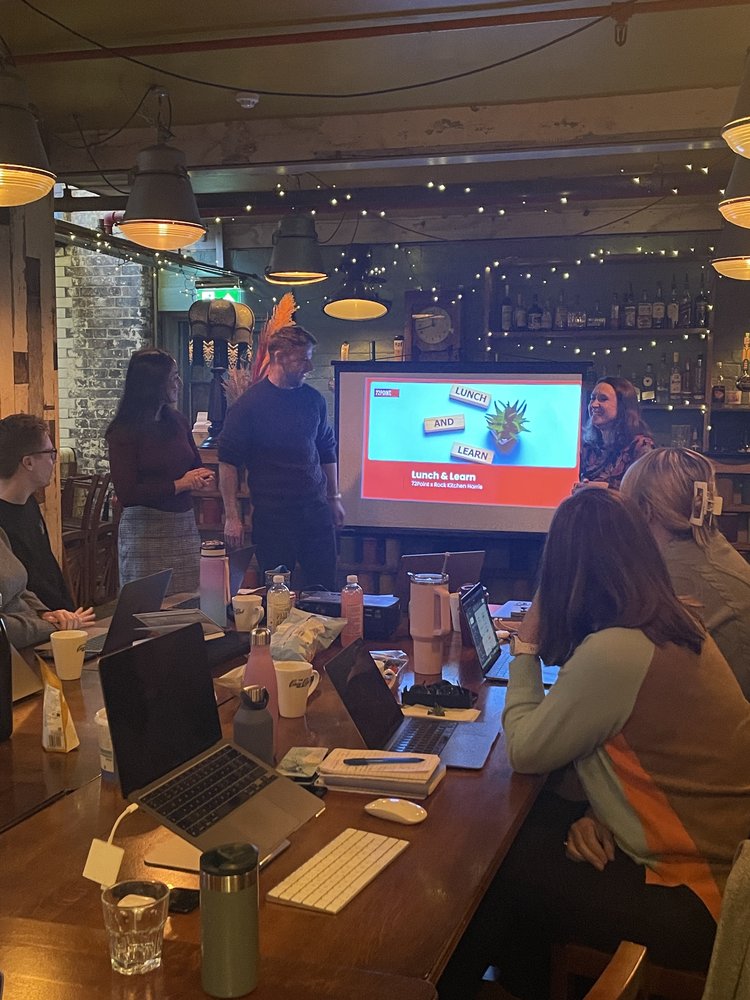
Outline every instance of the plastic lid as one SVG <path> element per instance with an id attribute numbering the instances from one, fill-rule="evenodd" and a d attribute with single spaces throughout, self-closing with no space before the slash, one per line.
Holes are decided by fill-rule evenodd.
<path id="1" fill-rule="evenodd" d="M 358 576 L 355 574 L 347 575 L 346 580 L 347 584 L 358 584 Z"/>
<path id="2" fill-rule="evenodd" d="M 281 574 L 277 574 L 273 576 L 273 583 L 276 584 L 284 584 L 285 577 Z"/>
<path id="3" fill-rule="evenodd" d="M 251 631 L 251 646 L 261 646 L 270 645 L 271 639 L 271 630 L 264 626 L 258 626 Z"/>
<path id="4" fill-rule="evenodd" d="M 252 844 L 237 842 L 219 846 L 212 850 L 202 854 L 200 858 L 200 870 L 210 875 L 222 876 L 241 875 L 255 869 L 258 863 L 258 850 Z"/>

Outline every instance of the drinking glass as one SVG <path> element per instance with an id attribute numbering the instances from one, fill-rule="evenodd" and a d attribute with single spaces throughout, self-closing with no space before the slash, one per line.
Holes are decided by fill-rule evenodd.
<path id="1" fill-rule="evenodd" d="M 160 881 L 131 880 L 118 883 L 102 890 L 102 902 L 105 925 L 108 930 L 111 962 L 113 970 L 124 975 L 135 975 L 147 973 L 160 967 L 164 927 L 168 911 L 169 887 Z"/>

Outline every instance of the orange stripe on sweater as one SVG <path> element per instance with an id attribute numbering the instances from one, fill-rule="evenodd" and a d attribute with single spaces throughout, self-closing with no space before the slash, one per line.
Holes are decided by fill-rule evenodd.
<path id="1" fill-rule="evenodd" d="M 640 819 L 648 847 L 657 860 L 652 861 L 654 868 L 647 868 L 646 879 L 647 883 L 658 883 L 668 886 L 686 885 L 701 899 L 717 921 L 721 906 L 721 894 L 707 862 L 700 856 L 697 846 L 662 792 L 643 768 L 621 733 L 604 744 L 628 801 Z"/>

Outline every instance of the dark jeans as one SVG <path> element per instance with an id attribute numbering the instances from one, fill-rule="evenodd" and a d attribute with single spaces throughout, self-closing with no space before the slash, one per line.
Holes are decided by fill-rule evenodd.
<path id="1" fill-rule="evenodd" d="M 522 1000 L 547 1000 L 549 993 L 550 949 L 553 943 L 575 942 L 612 953 L 623 938 L 644 944 L 654 964 L 706 972 L 717 926 L 699 898 L 684 886 L 670 888 L 645 884 L 645 869 L 619 850 L 602 873 L 585 863 L 575 863 L 566 858 L 563 844 L 569 827 L 585 810 L 582 804 L 568 802 L 551 793 L 542 793 L 522 828 L 450 962 L 438 986 L 440 1000 L 472 997 L 487 965 L 496 965 L 501 985 Z"/>
<path id="2" fill-rule="evenodd" d="M 336 585 L 336 537 L 329 505 L 325 502 L 304 508 L 284 511 L 253 508 L 253 542 L 256 546 L 256 557 L 262 573 L 283 564 L 293 571 L 298 561 L 301 569 L 301 587 L 309 587 L 316 584 L 333 591 Z"/>

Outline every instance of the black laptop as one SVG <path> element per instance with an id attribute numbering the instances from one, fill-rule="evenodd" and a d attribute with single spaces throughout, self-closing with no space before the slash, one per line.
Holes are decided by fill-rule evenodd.
<path id="1" fill-rule="evenodd" d="M 276 854 L 291 833 L 325 808 L 320 799 L 231 742 L 223 740 L 213 685 L 207 665 L 206 647 L 201 626 L 194 624 L 178 631 L 170 632 L 105 657 L 100 662 L 100 678 L 123 797 L 137 803 L 170 830 L 204 852 L 226 842 L 243 841 L 257 845 L 261 861 Z"/>
<path id="2" fill-rule="evenodd" d="M 326 671 L 367 748 L 387 750 L 437 754 L 447 767 L 478 769 L 483 767 L 499 731 L 500 719 L 493 723 L 463 723 L 437 719 L 404 716 L 371 655 L 360 639 L 345 648 L 326 665 Z"/>
<path id="3" fill-rule="evenodd" d="M 161 607 L 172 573 L 171 569 L 165 570 L 124 584 L 119 594 L 109 627 L 106 632 L 91 636 L 86 641 L 84 659 L 90 659 L 103 655 L 107 655 L 130 645 L 137 639 L 143 638 L 143 624 L 134 618 L 134 614 L 158 611 Z M 48 658 L 52 657 L 51 643 L 46 643 L 37 648 L 37 652 Z"/>
<path id="4" fill-rule="evenodd" d="M 511 657 L 508 645 L 500 643 L 490 611 L 484 586 L 479 583 L 460 596 L 461 606 L 466 619 L 478 660 L 484 679 L 491 682 L 506 684 L 509 678 L 509 665 Z M 554 683 L 559 672 L 557 667 L 542 664 L 543 683 L 548 686 Z"/>

